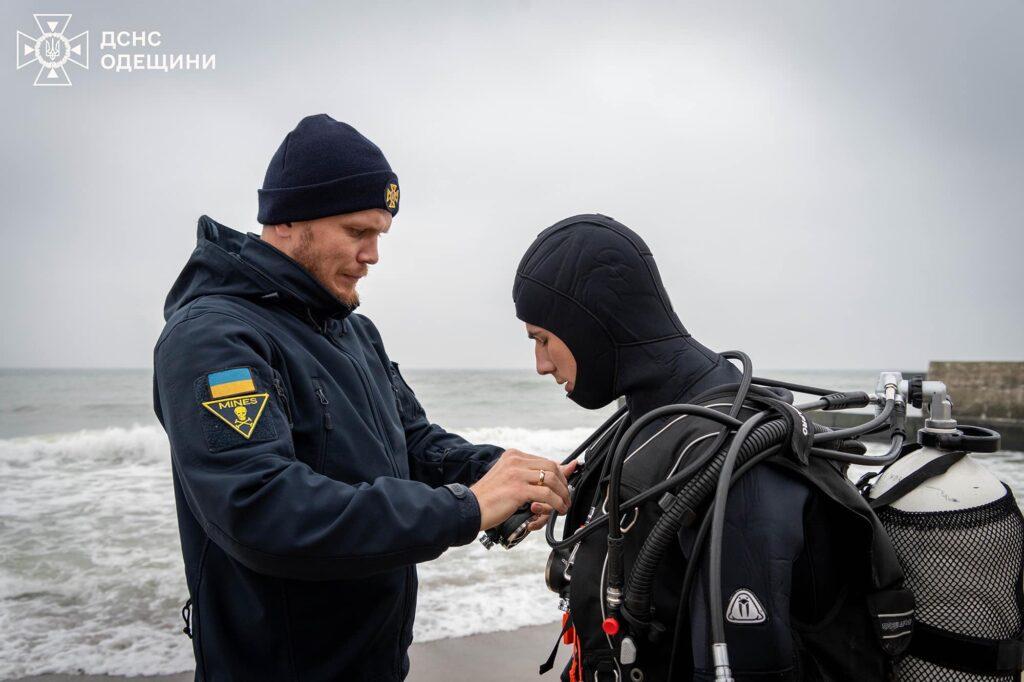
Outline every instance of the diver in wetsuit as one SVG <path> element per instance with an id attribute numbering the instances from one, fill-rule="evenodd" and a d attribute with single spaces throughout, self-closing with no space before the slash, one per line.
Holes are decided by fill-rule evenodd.
<path id="1" fill-rule="evenodd" d="M 884 640 L 867 605 L 872 593 L 902 593 L 902 573 L 871 512 L 835 466 L 821 460 L 797 465 L 780 455 L 752 469 L 733 486 L 726 509 L 722 564 L 722 593 L 732 670 L 737 680 L 883 680 L 899 644 Z M 623 396 L 629 412 L 587 451 L 585 463 L 570 480 L 575 488 L 563 538 L 605 511 L 609 496 L 608 443 L 650 410 L 673 404 L 696 403 L 746 419 L 761 407 L 745 403 L 732 409 L 742 373 L 725 358 L 694 340 L 675 314 L 649 248 L 633 231 L 603 215 L 583 215 L 565 219 L 541 233 L 519 263 L 513 290 L 516 311 L 535 343 L 537 372 L 552 375 L 576 404 L 595 410 Z M 574 657 L 562 675 L 566 680 L 714 680 L 709 633 L 706 567 L 701 568 L 686 601 L 680 595 L 686 565 L 693 561 L 694 527 L 691 523 L 664 549 L 640 613 L 609 614 L 605 598 L 607 580 L 607 532 L 601 529 L 554 553 L 555 576 L 565 575 L 566 639 L 574 644 Z M 679 415 L 653 421 L 631 439 L 621 473 L 620 499 L 634 497 L 697 459 L 723 428 L 707 418 Z M 625 575 L 633 575 L 633 564 L 663 512 L 657 497 L 626 511 L 620 518 Z M 789 391 L 751 387 L 752 394 L 792 403 Z M 641 589 L 627 582 L 624 602 L 635 604 Z"/>

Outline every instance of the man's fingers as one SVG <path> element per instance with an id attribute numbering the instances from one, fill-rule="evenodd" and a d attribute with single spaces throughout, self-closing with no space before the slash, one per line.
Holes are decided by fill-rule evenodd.
<path id="1" fill-rule="evenodd" d="M 525 463 L 528 468 L 548 471 L 548 478 L 555 476 L 561 478 L 564 483 L 565 477 L 561 465 L 550 459 L 522 452 L 516 451 L 521 457 L 521 462 Z"/>
<path id="2" fill-rule="evenodd" d="M 528 493 L 528 499 L 546 504 L 557 510 L 561 513 L 565 513 L 568 508 L 568 500 L 562 498 L 552 490 L 546 486 L 542 486 L 530 485 Z"/>
<path id="3" fill-rule="evenodd" d="M 536 517 L 529 523 L 528 527 L 530 531 L 536 531 L 541 529 L 545 527 L 548 521 L 550 514 L 544 514 Z"/>
<path id="4" fill-rule="evenodd" d="M 524 480 L 532 485 L 550 489 L 567 503 L 569 502 L 569 494 L 568 485 L 562 478 L 552 475 L 550 471 L 544 470 L 544 482 L 540 485 L 540 477 L 541 471 L 534 469 L 530 469 L 526 471 Z"/>
<path id="5" fill-rule="evenodd" d="M 563 473 L 561 465 L 556 462 L 551 460 L 543 459 L 537 468 L 541 468 L 548 472 L 546 479 L 551 479 L 553 475 L 558 478 L 563 484 L 568 485 L 565 474 Z"/>

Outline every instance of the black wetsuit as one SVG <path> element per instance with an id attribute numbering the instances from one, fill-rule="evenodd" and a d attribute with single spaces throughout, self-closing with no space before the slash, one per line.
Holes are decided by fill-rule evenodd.
<path id="1" fill-rule="evenodd" d="M 901 586 L 902 576 L 887 540 L 878 540 L 877 520 L 836 467 L 824 461 L 798 466 L 782 455 L 751 470 L 731 490 L 726 511 L 722 584 L 729 652 L 736 680 L 883 679 L 888 664 L 865 606 L 867 593 Z M 520 319 L 553 332 L 568 345 L 577 362 L 576 384 L 569 397 L 584 407 L 596 408 L 624 395 L 632 422 L 657 407 L 694 401 L 728 412 L 734 396 L 717 388 L 739 382 L 742 373 L 730 363 L 692 338 L 674 312 L 649 249 L 640 237 L 616 221 L 598 214 L 568 218 L 541 233 L 519 264 L 513 295 Z M 684 528 L 661 562 L 654 585 L 654 617 L 666 630 L 657 641 L 640 638 L 635 665 L 623 666 L 618 659 L 623 633 L 609 638 L 602 630 L 607 531 L 603 528 L 581 542 L 571 570 L 569 605 L 585 680 L 626 679 L 634 667 L 642 671 L 645 680 L 666 680 L 674 641 L 680 641 L 675 677 L 682 680 L 713 678 L 704 570 L 677 624 L 681 583 L 693 546 L 694 528 Z M 659 483 L 707 447 L 721 426 L 702 417 L 666 417 L 647 426 L 631 441 L 622 473 L 622 501 Z M 582 476 L 566 526 L 572 532 L 585 522 L 594 503 L 601 514 L 607 486 L 595 469 L 603 453 L 588 453 L 590 473 Z M 627 577 L 639 549 L 661 513 L 655 498 L 623 516 L 624 560 Z M 793 397 L 783 390 L 772 397 L 790 402 Z M 755 408 L 745 408 L 738 418 L 751 417 Z"/>

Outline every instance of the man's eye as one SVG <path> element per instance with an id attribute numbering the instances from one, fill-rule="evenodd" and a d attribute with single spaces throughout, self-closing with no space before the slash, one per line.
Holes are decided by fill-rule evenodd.
<path id="1" fill-rule="evenodd" d="M 367 230 L 354 229 L 350 228 L 349 231 L 352 236 L 356 238 L 361 238 L 366 234 Z"/>

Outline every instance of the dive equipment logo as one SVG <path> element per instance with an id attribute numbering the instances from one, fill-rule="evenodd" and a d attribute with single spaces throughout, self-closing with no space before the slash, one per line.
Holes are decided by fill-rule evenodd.
<path id="1" fill-rule="evenodd" d="M 16 68 L 20 69 L 38 61 L 40 67 L 34 82 L 34 86 L 72 86 L 65 66 L 68 62 L 88 70 L 88 30 L 70 38 L 66 37 L 65 33 L 71 20 L 72 14 L 33 14 L 40 34 L 37 38 L 17 30 L 17 55 Z"/>
<path id="2" fill-rule="evenodd" d="M 386 196 L 385 198 L 387 207 L 392 210 L 396 209 L 399 201 L 399 189 L 396 183 L 390 183 L 387 187 L 386 192 Z"/>
<path id="3" fill-rule="evenodd" d="M 739 588 L 730 599 L 726 611 L 726 620 L 731 623 L 738 624 L 757 624 L 765 622 L 767 618 L 765 610 L 754 594 L 749 589 Z"/>

